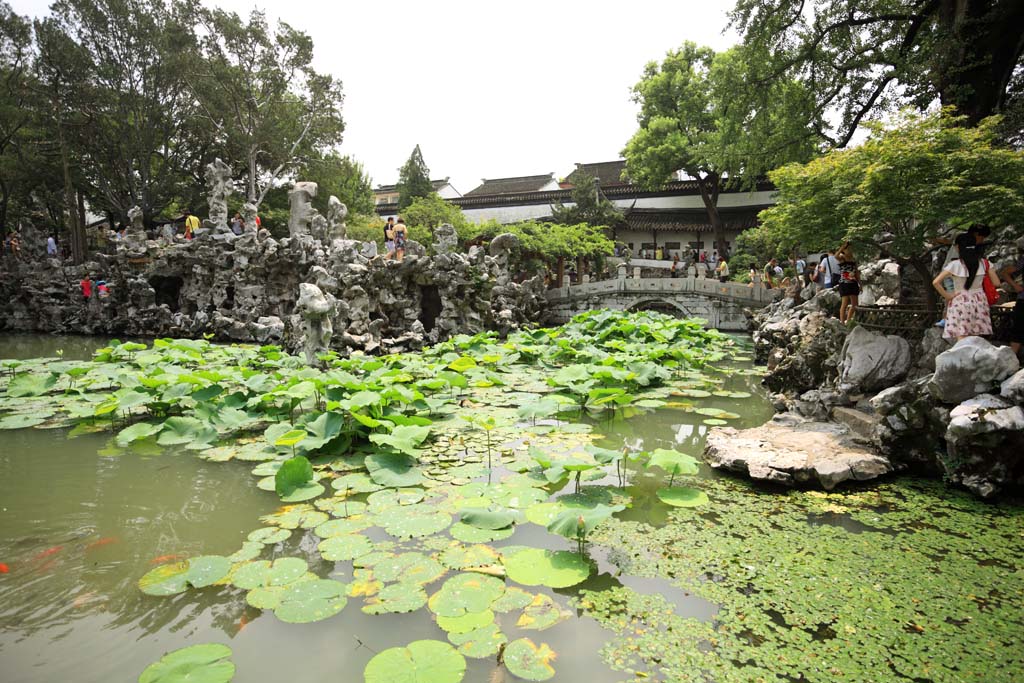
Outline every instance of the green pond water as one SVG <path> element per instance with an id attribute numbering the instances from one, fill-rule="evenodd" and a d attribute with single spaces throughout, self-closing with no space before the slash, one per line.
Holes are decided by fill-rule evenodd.
<path id="1" fill-rule="evenodd" d="M 1024 681 L 1024 509 L 1015 501 L 984 505 L 937 483 L 906 478 L 830 493 L 766 490 L 701 467 L 686 483 L 706 491 L 711 504 L 698 508 L 671 508 L 656 496 L 668 477 L 658 470 L 632 471 L 625 490 L 631 505 L 595 529 L 585 551 L 592 568 L 588 579 L 566 588 L 526 587 L 531 594 L 548 596 L 564 613 L 560 622 L 543 631 L 520 628 L 516 610 L 494 616 L 509 642 L 525 636 L 555 652 L 555 681 L 991 681 Z M 136 582 L 155 567 L 203 555 L 232 555 L 282 502 L 249 473 L 258 462 L 204 460 L 183 447 L 119 449 L 106 430 L 69 437 L 68 428 L 0 430 L 0 560 L 9 570 L 0 574 L 0 679 L 5 683 L 36 681 L 131 681 L 167 652 L 200 642 L 229 645 L 239 681 L 360 681 L 366 664 L 379 652 L 418 640 L 447 640 L 430 610 L 370 615 L 358 609 L 366 598 L 352 595 L 340 613 L 321 621 L 294 625 L 247 604 L 245 591 L 227 585 L 192 589 L 167 597 L 144 595 Z M 580 417 L 603 448 L 649 451 L 662 447 L 697 456 L 703 447 L 708 417 L 676 406 L 668 406 Z M 728 425 L 741 428 L 761 424 L 773 413 L 755 374 L 742 372 L 724 375 L 717 389 L 751 394 L 745 399 L 702 395 L 698 406 L 738 414 Z M 0 359 L 53 357 L 62 350 L 61 361 L 86 360 L 109 340 L 29 335 L 0 335 Z M 300 527 L 283 542 L 267 546 L 259 558 L 300 557 L 317 576 L 353 584 L 359 571 L 351 561 L 327 562 L 316 549 L 321 538 Z M 519 546 L 573 551 L 577 544 L 532 523 L 519 523 L 511 535 L 488 543 L 498 552 Z M 446 536 L 395 542 L 379 527 L 362 532 L 390 551 L 438 552 L 452 541 Z M 468 658 L 464 681 L 522 681 L 491 657 Z M 508 448 L 542 439 L 532 421 L 520 421 L 494 438 Z M 499 480 L 514 473 L 508 458 L 475 481 Z M 618 477 L 608 474 L 582 484 L 613 489 Z M 555 498 L 573 492 L 572 481 L 548 489 Z M 752 367 L 747 359 L 722 364 L 733 371 Z M 477 434 L 471 450 L 483 449 Z M 444 579 L 426 589 L 433 595 Z"/>

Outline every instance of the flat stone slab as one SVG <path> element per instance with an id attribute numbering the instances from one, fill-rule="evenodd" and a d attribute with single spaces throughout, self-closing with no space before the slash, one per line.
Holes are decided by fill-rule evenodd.
<path id="1" fill-rule="evenodd" d="M 788 486 L 810 485 L 830 490 L 842 482 L 849 480 L 861 481 L 870 480 L 893 471 L 893 467 L 888 459 L 852 442 L 847 429 L 840 425 L 818 422 L 799 422 L 784 415 L 760 427 L 742 430 L 726 427 L 712 429 L 707 440 L 704 457 L 711 467 L 745 474 L 752 479 Z"/>

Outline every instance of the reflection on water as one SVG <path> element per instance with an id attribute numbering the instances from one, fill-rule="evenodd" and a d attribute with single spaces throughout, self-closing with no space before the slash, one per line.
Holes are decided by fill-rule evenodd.
<path id="1" fill-rule="evenodd" d="M 212 587 L 167 598 L 146 597 L 135 586 L 137 579 L 156 564 L 200 554 L 230 554 L 239 548 L 247 533 L 261 525 L 257 518 L 278 508 L 277 496 L 257 489 L 246 462 L 206 463 L 187 450 L 154 456 L 102 456 L 109 434 L 68 437 L 65 430 L 4 431 L 0 455 L 0 559 L 10 570 L 0 574 L 0 678 L 6 683 L 37 681 L 128 681 L 169 650 L 201 642 L 221 642 L 232 646 L 239 679 L 309 683 L 327 680 L 360 680 L 363 667 L 376 652 L 419 639 L 446 639 L 426 609 L 410 614 L 367 616 L 358 598 L 329 621 L 291 626 L 246 605 L 244 592 L 230 587 Z M 555 681 L 613 682 L 622 678 L 607 667 L 596 652 L 611 636 L 592 619 L 576 612 L 576 617 L 541 633 L 516 628 L 517 613 L 497 615 L 497 621 L 509 638 L 526 637 L 549 644 L 558 654 Z M 697 456 L 708 431 L 700 416 L 675 407 L 644 413 L 624 411 L 595 425 L 606 447 L 675 448 Z M 567 589 L 530 588 L 556 598 L 563 605 L 582 589 L 596 590 L 622 585 L 641 593 L 664 595 L 681 615 L 709 621 L 717 606 L 684 592 L 667 581 L 631 575 L 629 558 L 613 549 L 591 545 L 586 549 L 596 570 L 584 584 Z M 86 358 L 107 339 L 37 335 L 0 335 L 0 358 L 54 356 L 61 348 L 65 359 Z M 671 509 L 653 495 L 664 482 L 662 476 L 631 470 L 628 491 L 635 503 L 618 516 L 663 525 Z M 263 553 L 264 560 L 285 555 L 306 557 L 312 572 L 348 582 L 352 577 L 352 562 L 326 563 L 319 557 L 314 536 L 297 530 L 288 541 Z M 700 404 L 745 414 L 734 426 L 755 425 L 770 416 L 770 406 L 758 397 L 757 379 L 739 375 L 726 378 L 725 388 L 754 392 L 753 399 L 711 398 Z M 576 545 L 535 525 L 520 525 L 512 537 L 496 544 L 568 549 Z M 487 681 L 494 670 L 494 660 L 468 660 L 467 682 Z M 505 682 L 518 680 L 505 672 Z"/>

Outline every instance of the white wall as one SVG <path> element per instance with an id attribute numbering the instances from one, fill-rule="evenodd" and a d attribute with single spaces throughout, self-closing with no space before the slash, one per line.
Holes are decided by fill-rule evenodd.
<path id="1" fill-rule="evenodd" d="M 463 195 L 455 189 L 451 184 L 445 184 L 435 191 L 444 199 L 451 199 L 460 197 Z"/>

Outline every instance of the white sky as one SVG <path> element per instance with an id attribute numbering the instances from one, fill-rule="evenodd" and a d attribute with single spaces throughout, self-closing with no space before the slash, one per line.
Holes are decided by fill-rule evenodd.
<path id="1" fill-rule="evenodd" d="M 393 183 L 415 144 L 419 143 L 433 178 L 448 176 L 459 191 L 468 192 L 482 179 L 555 172 L 556 178 L 569 174 L 575 163 L 614 160 L 636 128 L 636 110 L 629 93 L 647 61 L 658 59 L 687 39 L 722 50 L 737 42 L 735 34 L 722 35 L 733 0 L 633 0 L 627 3 L 602 3 L 573 0 L 495 2 L 458 0 L 367 2 L 336 1 L 204 0 L 245 15 L 255 6 L 312 35 L 317 68 L 341 78 L 346 96 L 343 112 L 347 127 L 341 151 L 362 161 L 375 185 Z M 8 0 L 18 14 L 46 14 L 48 0 Z"/>

